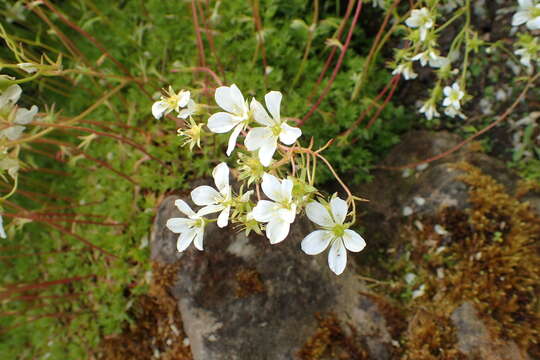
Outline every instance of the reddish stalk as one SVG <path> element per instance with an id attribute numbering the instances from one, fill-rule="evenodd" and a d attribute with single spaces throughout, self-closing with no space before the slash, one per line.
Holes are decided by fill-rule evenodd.
<path id="1" fill-rule="evenodd" d="M 202 67 L 206 67 L 206 63 L 205 56 L 204 47 L 201 35 L 200 30 L 195 2 L 195 0 L 191 0 L 192 19 L 194 27 L 194 31 L 196 36 L 197 50 L 198 48 L 199 65 Z"/>
<path id="2" fill-rule="evenodd" d="M 386 106 L 393 96 L 394 93 L 396 89 L 400 79 L 400 74 L 396 74 L 398 75 L 395 75 L 391 82 L 393 83 L 391 89 L 389 93 L 385 99 L 382 105 L 378 107 L 377 111 L 366 126 L 366 129 L 369 129 L 375 122 L 382 111 Z"/>
<path id="3" fill-rule="evenodd" d="M 341 52 L 333 72 L 323 92 L 319 97 L 317 101 L 311 108 L 308 112 L 301 120 L 299 126 L 303 125 L 309 118 L 315 112 L 322 102 L 328 93 L 341 67 L 347 49 L 350 43 L 351 37 L 352 39 L 352 34 L 358 20 L 361 11 L 363 0 L 358 1 L 356 10 L 344 45 Z"/>
<path id="4" fill-rule="evenodd" d="M 319 86 L 327 71 L 329 67 L 337 50 L 337 47 L 332 47 L 331 51 L 327 58 L 322 71 L 318 78 L 314 87 L 310 93 L 307 98 L 307 102 L 310 103 L 312 97 L 318 89 Z M 347 22 L 354 7 L 355 0 L 350 0 L 347 7 L 345 15 L 337 31 L 336 36 L 337 39 L 340 40 L 344 29 Z"/>
<path id="5" fill-rule="evenodd" d="M 217 51 L 215 47 L 214 39 L 212 33 L 212 29 L 208 25 L 203 7 L 202 6 L 202 2 L 199 0 L 197 0 L 197 3 L 200 14 L 202 21 L 204 31 L 207 39 L 210 46 L 211 53 L 212 53 L 215 59 L 218 70 L 223 78 L 225 75 L 224 70 L 219 57 Z"/>
<path id="6" fill-rule="evenodd" d="M 252 11 L 253 15 L 254 23 L 256 31 L 256 38 L 261 48 L 261 54 L 262 58 L 263 66 L 264 67 L 263 72 L 265 88 L 268 89 L 268 83 L 267 70 L 268 66 L 267 62 L 266 51 L 264 41 L 263 29 L 262 22 L 260 18 L 259 9 L 259 5 L 258 0 L 251 0 Z"/>

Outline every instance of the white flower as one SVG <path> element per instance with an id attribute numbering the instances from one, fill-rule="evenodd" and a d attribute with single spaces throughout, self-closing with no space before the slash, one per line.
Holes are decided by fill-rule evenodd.
<path id="1" fill-rule="evenodd" d="M 423 42 L 426 38 L 428 30 L 433 27 L 434 23 L 433 18 L 430 12 L 427 8 L 424 7 L 418 10 L 412 10 L 411 15 L 406 21 L 406 25 L 412 28 L 419 28 L 420 32 L 420 38 Z"/>
<path id="2" fill-rule="evenodd" d="M 445 115 L 450 116 L 448 117 L 455 118 L 453 117 L 458 116 L 463 119 L 467 118 L 466 117 L 459 109 L 457 109 L 453 106 L 447 106 L 444 111 Z"/>
<path id="3" fill-rule="evenodd" d="M 200 186 L 194 189 L 191 193 L 191 198 L 196 205 L 203 206 L 205 207 L 200 210 L 206 214 L 222 211 L 218 217 L 217 224 L 220 228 L 227 226 L 231 208 L 231 202 L 232 198 L 231 191 L 231 187 L 229 184 L 229 169 L 226 163 L 222 162 L 214 168 L 213 173 L 214 182 L 218 190 L 206 185 Z"/>
<path id="4" fill-rule="evenodd" d="M 439 68 L 447 64 L 450 61 L 444 57 L 439 55 L 436 51 L 432 50 L 427 50 L 416 55 L 410 60 L 415 61 L 419 61 L 422 66 L 426 66 L 426 64 L 434 68 Z"/>
<path id="5" fill-rule="evenodd" d="M 198 250 L 203 250 L 203 241 L 205 222 L 203 215 L 206 215 L 202 209 L 195 213 L 185 201 L 179 199 L 174 202 L 179 211 L 189 218 L 169 218 L 166 224 L 168 229 L 175 233 L 179 233 L 180 235 L 177 242 L 177 250 L 180 252 L 184 251 L 192 242 Z"/>
<path id="6" fill-rule="evenodd" d="M 0 238 L 6 239 L 7 237 L 7 236 L 4 229 L 3 224 L 3 218 L 1 214 L 0 217 Z"/>
<path id="7" fill-rule="evenodd" d="M 451 86 L 453 87 L 447 86 L 443 89 L 444 96 L 445 95 L 446 96 L 443 102 L 443 106 L 450 107 L 452 107 L 457 110 L 461 109 L 460 100 L 464 97 L 464 93 L 460 88 L 459 84 L 456 82 Z"/>
<path id="8" fill-rule="evenodd" d="M 312 202 L 306 205 L 306 214 L 311 221 L 322 227 L 322 230 L 316 230 L 309 234 L 302 240 L 301 247 L 304 252 L 309 255 L 317 255 L 331 245 L 328 257 L 328 263 L 330 268 L 336 275 L 340 275 L 344 271 L 347 261 L 347 250 L 354 252 L 358 252 L 364 249 L 366 245 L 365 241 L 359 234 L 352 230 L 348 229 L 348 225 L 344 224 L 348 211 L 348 206 L 346 202 L 338 197 L 333 197 L 330 202 L 330 209 L 325 208 L 323 205 L 317 202 Z"/>
<path id="9" fill-rule="evenodd" d="M 294 222 L 296 211 L 296 204 L 293 203 L 292 196 L 293 182 L 288 179 L 280 180 L 272 175 L 265 173 L 261 184 L 264 194 L 273 201 L 263 200 L 259 200 L 252 213 L 254 219 L 260 222 L 267 223 L 266 228 L 266 235 L 272 245 L 284 240 L 288 235 L 290 228 L 290 224 Z"/>
<path id="10" fill-rule="evenodd" d="M 254 151 L 259 149 L 258 155 L 260 161 L 263 166 L 269 166 L 277 147 L 278 138 L 284 145 L 291 145 L 303 134 L 299 128 L 290 126 L 280 118 L 280 106 L 282 98 L 282 94 L 277 91 L 271 91 L 265 95 L 265 100 L 266 106 L 271 115 L 271 117 L 256 99 L 251 100 L 251 108 L 255 121 L 263 127 L 252 128 L 246 137 L 245 144 L 249 151 Z"/>
<path id="11" fill-rule="evenodd" d="M 431 101 L 427 100 L 420 109 L 419 112 L 424 114 L 427 120 L 431 120 L 435 117 L 439 117 L 440 115 L 436 108 L 435 104 Z"/>
<path id="12" fill-rule="evenodd" d="M 9 86 L 0 96 L 0 110 L 4 111 L 5 110 L 1 110 L 6 106 L 11 106 L 15 104 L 16 104 L 19 99 L 22 92 L 22 90 L 20 86 L 16 84 Z"/>
<path id="13" fill-rule="evenodd" d="M 518 0 L 519 5 L 519 9 L 514 15 L 512 19 L 512 25 L 517 26 L 521 25 L 525 23 L 528 28 L 532 30 L 536 30 L 540 29 L 540 4 L 535 4 L 535 1 L 531 0 Z"/>
<path id="14" fill-rule="evenodd" d="M 184 107 L 189 104 L 190 98 L 190 91 L 181 90 L 177 94 L 170 85 L 166 95 L 168 96 L 161 96 L 161 99 L 153 104 L 152 109 L 152 113 L 155 118 L 159 119 L 173 111 L 180 112 L 180 108 Z"/>
<path id="15" fill-rule="evenodd" d="M 417 75 L 413 70 L 412 67 L 412 63 L 402 63 L 396 67 L 392 73 L 392 75 L 402 74 L 404 76 L 405 80 L 414 79 L 418 76 Z"/>
<path id="16" fill-rule="evenodd" d="M 216 103 L 227 112 L 219 112 L 212 115 L 208 120 L 208 128 L 215 133 L 226 133 L 233 130 L 228 142 L 227 155 L 230 156 L 236 144 L 236 141 L 240 133 L 246 124 L 250 114 L 248 105 L 245 101 L 243 95 L 235 84 L 234 84 L 229 87 L 223 86 L 216 89 L 215 96 Z"/>
<path id="17" fill-rule="evenodd" d="M 424 295 L 425 293 L 426 288 L 425 284 L 422 284 L 418 289 L 412 292 L 412 299 L 415 299 Z"/>

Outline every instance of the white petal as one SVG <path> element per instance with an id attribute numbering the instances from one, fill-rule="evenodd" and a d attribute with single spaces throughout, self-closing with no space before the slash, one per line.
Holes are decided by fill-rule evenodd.
<path id="1" fill-rule="evenodd" d="M 532 0 L 518 0 L 518 1 L 520 8 L 526 9 L 532 7 L 533 5 Z"/>
<path id="2" fill-rule="evenodd" d="M 540 16 L 537 17 L 527 22 L 527 27 L 532 30 L 536 30 L 540 29 Z"/>
<path id="3" fill-rule="evenodd" d="M 222 112 L 217 112 L 209 117 L 207 125 L 210 130 L 215 133 L 225 133 L 230 131 L 234 127 L 238 124 L 238 120 L 236 120 L 233 116 L 228 113 Z"/>
<path id="4" fill-rule="evenodd" d="M 281 181 L 281 200 L 279 201 L 290 201 L 292 198 L 293 183 L 290 179 L 285 179 Z"/>
<path id="5" fill-rule="evenodd" d="M 227 226 L 228 224 L 228 220 L 230 212 L 231 207 L 229 206 L 224 209 L 223 210 L 218 217 L 217 223 L 218 227 L 223 228 Z"/>
<path id="6" fill-rule="evenodd" d="M 290 228 L 290 223 L 282 221 L 278 218 L 272 218 L 266 226 L 266 233 L 267 237 L 270 241 L 271 244 L 275 244 L 280 242 L 284 240 L 287 236 L 289 232 Z"/>
<path id="7" fill-rule="evenodd" d="M 344 244 L 347 249 L 348 250 L 352 252 L 357 252 L 361 251 L 365 248 L 366 244 L 365 240 L 357 233 L 355 231 L 348 229 L 346 229 L 344 234 L 342 237 Z"/>
<path id="8" fill-rule="evenodd" d="M 220 107 L 228 112 L 233 113 L 235 109 L 234 104 L 235 106 L 235 100 L 233 99 L 233 95 L 231 92 L 231 88 L 226 86 L 222 86 L 218 88 L 217 88 L 215 92 L 215 100 L 216 102 Z"/>
<path id="9" fill-rule="evenodd" d="M 288 223 L 293 223 L 296 215 L 296 206 L 297 205 L 293 204 L 290 209 L 281 207 L 277 212 L 277 217 L 283 221 L 287 222 Z"/>
<path id="10" fill-rule="evenodd" d="M 179 95 L 179 99 L 177 105 L 180 107 L 184 107 L 189 103 L 190 99 L 190 91 L 181 91 L 181 92 Z"/>
<path id="11" fill-rule="evenodd" d="M 164 114 L 167 111 L 168 107 L 167 103 L 163 101 L 157 101 L 159 102 L 155 102 L 152 106 L 152 112 L 153 116 L 157 119 L 160 119 Z"/>
<path id="12" fill-rule="evenodd" d="M 31 122 L 38 111 L 38 107 L 34 105 L 33 105 L 30 110 L 23 108 L 21 108 L 17 109 L 14 122 L 21 125 L 25 125 Z"/>
<path id="13" fill-rule="evenodd" d="M 282 130 L 279 136 L 280 141 L 284 144 L 287 145 L 291 145 L 300 137 L 302 133 L 301 129 L 296 127 L 292 127 L 285 123 L 281 123 L 281 128 Z"/>
<path id="14" fill-rule="evenodd" d="M 446 97 L 443 101 L 443 106 L 448 106 L 452 103 L 451 99 L 447 97 L 447 99 Z"/>
<path id="15" fill-rule="evenodd" d="M 242 195 L 241 200 L 240 198 L 241 202 L 246 202 L 250 200 L 250 198 L 254 191 L 252 190 L 250 190 L 248 191 Z"/>
<path id="16" fill-rule="evenodd" d="M 330 231 L 322 230 L 318 230 L 312 232 L 303 239 L 301 243 L 301 247 L 304 252 L 309 255 L 316 255 L 324 251 L 328 246 L 332 238 L 332 234 Z"/>
<path id="17" fill-rule="evenodd" d="M 343 224 L 348 212 L 348 206 L 346 201 L 338 197 L 334 197 L 330 202 L 330 206 L 332 214 L 336 223 L 341 224 Z"/>
<path id="18" fill-rule="evenodd" d="M 275 125 L 275 123 L 270 117 L 262 105 L 254 98 L 253 98 L 251 102 L 250 107 L 253 113 L 253 116 L 256 122 L 262 125 L 267 126 L 271 126 Z"/>
<path id="19" fill-rule="evenodd" d="M 276 205 L 275 203 L 267 200 L 260 200 L 257 204 L 252 211 L 252 215 L 255 220 L 261 222 L 268 222 L 275 215 Z"/>
<path id="20" fill-rule="evenodd" d="M 5 136 L 11 141 L 16 140 L 20 137 L 25 128 L 24 126 L 12 125 L 4 130 L 3 129 L 1 133 Z"/>
<path id="21" fill-rule="evenodd" d="M 263 175 L 261 187 L 264 193 L 270 199 L 278 202 L 284 200 L 281 196 L 281 181 L 276 177 L 267 173 Z"/>
<path id="22" fill-rule="evenodd" d="M 10 86 L 0 95 L 0 108 L 8 104 L 15 104 L 19 99 L 22 92 L 22 88 L 19 85 L 15 84 Z"/>
<path id="23" fill-rule="evenodd" d="M 320 226 L 326 227 L 331 226 L 335 224 L 328 211 L 324 206 L 317 202 L 313 201 L 306 205 L 306 214 L 310 220 Z"/>
<path id="24" fill-rule="evenodd" d="M 179 210 L 181 212 L 189 217 L 195 216 L 195 213 L 186 202 L 180 199 L 179 199 L 175 201 L 175 205 Z"/>
<path id="25" fill-rule="evenodd" d="M 195 229 L 191 229 L 187 231 L 182 233 L 181 234 L 177 241 L 177 249 L 180 253 L 181 252 L 187 249 L 187 248 L 191 243 L 195 237 L 197 233 Z"/>
<path id="26" fill-rule="evenodd" d="M 260 161 L 263 166 L 268 167 L 271 163 L 274 154 L 277 148 L 277 138 L 273 137 L 272 137 L 263 142 L 259 150 L 258 156 Z"/>
<path id="27" fill-rule="evenodd" d="M 512 26 L 518 26 L 525 23 L 530 19 L 528 11 L 519 11 L 513 16 L 512 21 Z"/>
<path id="28" fill-rule="evenodd" d="M 230 88 L 230 92 L 231 98 L 237 111 L 241 109 L 245 106 L 245 101 L 243 96 L 241 92 L 238 87 L 234 84 L 232 84 Z"/>
<path id="29" fill-rule="evenodd" d="M 222 162 L 215 167 L 212 174 L 214 179 L 215 184 L 217 188 L 220 192 L 225 189 L 228 188 L 229 184 L 229 169 L 226 163 Z"/>
<path id="30" fill-rule="evenodd" d="M 273 134 L 271 129 L 268 127 L 257 127 L 250 130 L 245 139 L 244 143 L 246 147 L 249 151 L 254 151 L 260 148 L 263 143 L 268 142 L 268 140 L 272 138 Z"/>
<path id="31" fill-rule="evenodd" d="M 204 231 L 204 227 L 202 227 L 197 229 L 196 230 L 196 234 L 194 240 L 194 245 L 198 250 L 202 251 L 203 249 L 203 243 Z"/>
<path id="32" fill-rule="evenodd" d="M 265 100 L 266 106 L 268 109 L 274 120 L 279 121 L 280 117 L 280 104 L 282 99 L 282 95 L 281 92 L 277 91 L 271 91 L 265 95 Z"/>
<path id="33" fill-rule="evenodd" d="M 218 191 L 211 187 L 206 185 L 195 188 L 191 193 L 191 197 L 193 201 L 196 205 L 203 206 L 213 204 L 215 204 L 220 195 Z"/>
<path id="34" fill-rule="evenodd" d="M 167 220 L 166 225 L 167 228 L 174 233 L 181 233 L 187 231 L 190 227 L 193 221 L 193 220 L 185 218 L 171 218 Z"/>
<path id="35" fill-rule="evenodd" d="M 242 130 L 243 126 L 242 124 L 238 124 L 234 129 L 229 138 L 228 143 L 228 147 L 226 152 L 227 156 L 230 156 L 236 145 L 238 136 Z"/>
<path id="36" fill-rule="evenodd" d="M 224 209 L 224 206 L 221 204 L 211 204 L 206 206 L 205 206 L 198 211 L 196 215 L 199 217 L 200 217 L 213 213 L 218 212 Z"/>
<path id="37" fill-rule="evenodd" d="M 444 86 L 443 92 L 446 97 L 448 97 L 452 91 L 452 88 L 448 86 L 446 86 L 445 88 Z"/>
<path id="38" fill-rule="evenodd" d="M 328 263 L 330 268 L 336 275 L 340 275 L 344 270 L 346 266 L 347 260 L 347 253 L 343 243 L 339 238 L 333 244 L 329 252 L 328 257 Z"/>

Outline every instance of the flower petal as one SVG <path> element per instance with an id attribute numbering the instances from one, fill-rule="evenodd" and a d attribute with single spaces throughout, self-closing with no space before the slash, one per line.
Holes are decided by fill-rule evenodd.
<path id="1" fill-rule="evenodd" d="M 230 156 L 236 145 L 238 136 L 242 130 L 243 126 L 242 124 L 238 124 L 234 129 L 229 138 L 228 143 L 228 147 L 226 152 L 227 156 Z"/>
<path id="2" fill-rule="evenodd" d="M 8 104 L 14 104 L 18 101 L 20 97 L 22 92 L 22 88 L 19 85 L 15 84 L 10 86 L 0 95 L 0 108 L 3 107 Z"/>
<path id="3" fill-rule="evenodd" d="M 271 163 L 274 154 L 277 148 L 277 138 L 273 137 L 266 139 L 266 140 L 261 146 L 258 153 L 260 162 L 263 166 L 268 167 Z"/>
<path id="4" fill-rule="evenodd" d="M 328 246 L 332 238 L 332 234 L 330 231 L 322 230 L 316 230 L 307 235 L 301 242 L 301 247 L 304 252 L 309 255 L 315 255 L 319 254 L 325 250 Z"/>
<path id="5" fill-rule="evenodd" d="M 267 237 L 270 241 L 271 244 L 275 244 L 280 242 L 284 240 L 287 236 L 289 232 L 290 228 L 290 223 L 283 221 L 278 218 L 272 218 L 266 226 L 266 233 Z"/>
<path id="6" fill-rule="evenodd" d="M 352 230 L 348 229 L 346 229 L 343 236 L 342 237 L 344 244 L 347 249 L 348 250 L 352 252 L 359 252 L 363 250 L 365 248 L 366 244 L 365 240 L 356 232 Z"/>
<path id="7" fill-rule="evenodd" d="M 276 177 L 267 173 L 263 174 L 261 187 L 265 195 L 272 200 L 277 201 L 282 201 L 281 194 L 281 181 Z"/>
<path id="8" fill-rule="evenodd" d="M 152 112 L 153 116 L 157 119 L 160 119 L 164 114 L 167 111 L 168 107 L 167 103 L 163 101 L 157 101 L 159 102 L 155 102 L 152 106 Z"/>
<path id="9" fill-rule="evenodd" d="M 296 215 L 296 206 L 297 205 L 293 204 L 290 209 L 285 208 L 281 208 L 277 211 L 277 215 L 281 220 L 289 223 L 293 223 Z"/>
<path id="10" fill-rule="evenodd" d="M 195 229 L 191 229 L 187 231 L 182 233 L 181 234 L 178 238 L 177 243 L 177 249 L 180 253 L 181 252 L 187 249 L 187 248 L 191 243 L 197 234 Z"/>
<path id="11" fill-rule="evenodd" d="M 177 103 L 178 106 L 180 107 L 184 107 L 189 103 L 190 99 L 190 91 L 181 91 L 179 95 L 179 99 Z"/>
<path id="12" fill-rule="evenodd" d="M 253 98 L 251 102 L 250 107 L 253 113 L 253 116 L 256 122 L 262 125 L 267 126 L 271 126 L 275 125 L 275 123 L 270 117 L 262 105 L 254 98 Z"/>
<path id="13" fill-rule="evenodd" d="M 525 23 L 529 20 L 529 15 L 528 11 L 518 11 L 513 15 L 512 22 L 512 26 L 518 26 Z"/>
<path id="14" fill-rule="evenodd" d="M 195 188 L 191 193 L 191 197 L 194 203 L 199 206 L 203 206 L 217 203 L 217 199 L 218 199 L 220 195 L 218 191 L 211 187 L 206 185 Z"/>
<path id="15" fill-rule="evenodd" d="M 201 208 L 201 209 L 197 211 L 197 217 L 201 217 L 212 213 L 218 212 L 224 209 L 224 206 L 220 204 L 211 204 Z"/>
<path id="16" fill-rule="evenodd" d="M 203 251 L 203 243 L 204 231 L 204 227 L 199 227 L 201 228 L 196 229 L 196 234 L 194 238 L 194 245 L 198 250 Z"/>
<path id="17" fill-rule="evenodd" d="M 532 19 L 527 22 L 527 27 L 532 30 L 536 30 L 540 29 L 540 16 L 535 17 L 537 18 Z"/>
<path id="18" fill-rule="evenodd" d="M 347 262 L 347 253 L 345 247 L 343 243 L 339 238 L 333 244 L 329 252 L 328 257 L 328 263 L 330 268 L 336 275 L 340 275 L 344 270 L 346 266 Z"/>
<path id="19" fill-rule="evenodd" d="M 306 205 L 306 214 L 309 219 L 316 224 L 323 227 L 327 227 L 332 226 L 335 224 L 328 211 L 324 206 L 317 202 L 313 201 Z"/>
<path id="20" fill-rule="evenodd" d="M 244 141 L 246 148 L 250 151 L 254 151 L 258 149 L 273 136 L 271 129 L 268 127 L 257 127 L 250 130 L 246 137 Z"/>
<path id="21" fill-rule="evenodd" d="M 16 140 L 20 137 L 25 128 L 24 126 L 14 125 L 10 125 L 9 127 L 1 131 L 1 135 L 2 134 L 7 137 L 10 141 Z"/>
<path id="22" fill-rule="evenodd" d="M 281 181 L 281 188 L 280 193 L 281 191 L 280 201 L 290 201 L 292 198 L 293 183 L 290 179 L 285 179 Z"/>
<path id="23" fill-rule="evenodd" d="M 224 209 L 223 210 L 218 217 L 217 222 L 217 224 L 219 228 L 223 228 L 227 226 L 228 224 L 228 220 L 230 212 L 231 207 L 229 206 Z"/>
<path id="24" fill-rule="evenodd" d="M 177 199 L 174 204 L 179 210 L 181 212 L 189 217 L 195 216 L 195 213 L 186 202 L 180 199 Z"/>
<path id="25" fill-rule="evenodd" d="M 281 92 L 277 91 L 271 91 L 265 95 L 265 100 L 266 106 L 268 110 L 272 116 L 275 121 L 279 121 L 280 119 L 280 104 L 282 99 L 282 95 Z"/>
<path id="26" fill-rule="evenodd" d="M 167 228 L 174 233 L 181 233 L 187 231 L 190 227 L 192 223 L 193 220 L 186 218 L 171 218 L 167 220 L 166 225 Z"/>
<path id="27" fill-rule="evenodd" d="M 207 125 L 210 130 L 215 133 L 225 133 L 230 131 L 234 127 L 238 124 L 238 120 L 236 120 L 233 116 L 228 113 L 222 112 L 217 112 L 209 117 Z"/>
<path id="28" fill-rule="evenodd" d="M 30 110 L 23 108 L 21 108 L 17 109 L 14 122 L 21 125 L 25 125 L 31 122 L 38 111 L 38 107 L 34 105 L 33 105 Z"/>
<path id="29" fill-rule="evenodd" d="M 232 84 L 230 88 L 230 92 L 231 98 L 235 107 L 235 110 L 238 111 L 241 109 L 245 106 L 245 101 L 243 96 L 241 92 L 238 87 L 234 84 Z"/>
<path id="30" fill-rule="evenodd" d="M 223 109 L 228 112 L 233 113 L 235 109 L 234 105 L 236 101 L 234 100 L 233 96 L 234 96 L 231 92 L 231 88 L 226 86 L 222 86 L 218 88 L 217 88 L 215 92 L 215 100 L 218 105 Z"/>
<path id="31" fill-rule="evenodd" d="M 335 197 L 331 199 L 330 204 L 331 211 L 334 218 L 335 222 L 339 224 L 343 224 L 348 212 L 348 206 L 346 201 L 338 197 Z"/>
<path id="32" fill-rule="evenodd" d="M 280 141 L 284 144 L 287 145 L 291 145 L 300 137 L 302 133 L 301 129 L 296 127 L 292 127 L 285 123 L 282 123 L 281 126 L 282 131 L 280 132 L 279 137 Z"/>
<path id="33" fill-rule="evenodd" d="M 222 162 L 215 167 L 212 173 L 216 187 L 220 192 L 225 189 L 228 188 L 229 184 L 229 169 L 226 163 Z"/>
<path id="34" fill-rule="evenodd" d="M 276 203 L 266 200 L 260 200 L 254 208 L 253 207 L 252 214 L 254 220 L 261 222 L 268 222 L 275 215 L 274 213 L 276 209 Z"/>

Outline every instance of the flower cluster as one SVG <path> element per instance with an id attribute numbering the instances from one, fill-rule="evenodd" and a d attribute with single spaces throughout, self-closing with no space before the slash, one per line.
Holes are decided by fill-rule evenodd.
<path id="1" fill-rule="evenodd" d="M 172 232 L 179 234 L 177 249 L 182 252 L 193 242 L 196 249 L 203 250 L 203 240 L 205 228 L 209 223 L 216 222 L 218 227 L 223 228 L 231 224 L 239 226 L 247 232 L 253 231 L 260 234 L 265 234 L 271 245 L 285 241 L 295 220 L 303 211 L 320 229 L 308 234 L 301 243 L 301 248 L 306 254 L 317 255 L 329 247 L 328 262 L 330 269 L 338 275 L 344 271 L 347 260 L 347 250 L 358 253 L 366 246 L 365 241 L 359 234 L 350 228 L 355 222 L 355 201 L 361 199 L 354 196 L 345 188 L 348 195 L 347 202 L 334 194 L 327 202 L 314 186 L 316 158 L 322 158 L 321 151 L 303 147 L 297 142 L 303 133 L 300 128 L 290 125 L 281 114 L 282 94 L 278 91 L 269 91 L 264 98 L 264 105 L 254 98 L 247 102 L 238 86 L 234 85 L 218 87 L 215 92 L 215 101 L 222 111 L 210 114 L 206 123 L 197 123 L 193 117 L 202 113 L 193 109 L 206 109 L 211 107 L 198 105 L 192 100 L 190 91 L 183 90 L 177 93 L 171 88 L 152 107 L 153 116 L 158 119 L 174 111 L 179 118 L 188 119 L 186 123 L 187 129 L 179 130 L 179 134 L 185 137 L 184 143 L 192 148 L 200 143 L 208 133 L 202 129 L 205 125 L 211 133 L 221 134 L 230 133 L 225 154 L 230 157 L 237 148 L 239 167 L 233 172 L 225 162 L 219 163 L 212 172 L 215 187 L 203 185 L 196 188 L 190 193 L 192 202 L 201 208 L 195 211 L 184 200 L 177 200 L 175 204 L 184 217 L 169 219 L 166 225 Z M 235 191 L 230 182 L 231 173 L 238 174 L 239 191 Z M 236 146 L 242 135 L 244 146 Z"/>
<path id="2" fill-rule="evenodd" d="M 533 64 L 540 62 L 540 45 L 537 38 L 526 33 L 521 33 L 519 36 L 516 46 L 515 54 L 520 57 L 520 63 L 526 67 L 530 74 L 533 70 Z M 517 12 L 513 16 L 512 21 L 512 25 L 518 27 L 525 24 L 527 29 L 532 30 L 540 30 L 540 4 L 532 0 L 518 0 L 519 7 Z"/>

